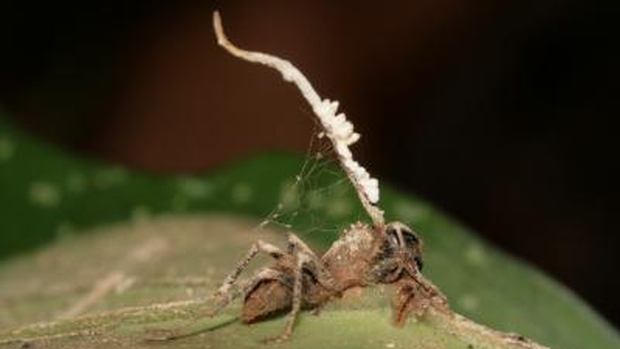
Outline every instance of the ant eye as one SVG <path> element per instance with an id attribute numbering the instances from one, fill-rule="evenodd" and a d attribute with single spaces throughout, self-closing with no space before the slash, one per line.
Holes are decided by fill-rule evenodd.
<path id="1" fill-rule="evenodd" d="M 414 256 L 414 260 L 417 266 L 419 271 L 422 271 L 423 267 L 423 262 L 421 257 L 420 256 L 416 256 L 415 258 Z"/>
<path id="2" fill-rule="evenodd" d="M 420 242 L 419 239 L 416 234 L 411 231 L 406 230 L 402 230 L 403 234 L 404 241 L 407 247 L 413 247 L 418 246 Z"/>

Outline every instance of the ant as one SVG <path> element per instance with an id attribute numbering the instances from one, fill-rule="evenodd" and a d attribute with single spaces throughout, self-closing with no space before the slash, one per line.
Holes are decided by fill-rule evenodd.
<path id="1" fill-rule="evenodd" d="M 296 317 L 301 309 L 313 309 L 317 311 L 333 298 L 338 297 L 351 288 L 382 284 L 395 284 L 397 289 L 392 298 L 394 324 L 403 324 L 410 312 L 420 317 L 431 304 L 446 310 L 447 304 L 445 297 L 433 284 L 422 276 L 422 241 L 409 227 L 399 222 L 384 223 L 383 212 L 377 206 L 379 190 L 377 179 L 371 178 L 366 170 L 353 159 L 349 146 L 360 138 L 342 112 L 337 115 L 338 102 L 321 98 L 303 74 L 289 62 L 269 54 L 244 50 L 233 45 L 224 34 L 219 13 L 214 12 L 213 22 L 218 44 L 235 56 L 248 61 L 265 65 L 278 70 L 285 80 L 295 84 L 312 107 L 322 126 L 325 135 L 332 144 L 339 163 L 355 188 L 361 203 L 373 221 L 372 225 L 361 223 L 352 224 L 320 259 L 300 238 L 289 232 L 286 251 L 260 240 L 252 246 L 233 272 L 227 276 L 215 295 L 216 305 L 209 315 L 213 316 L 241 295 L 244 299 L 241 320 L 246 323 L 254 322 L 277 312 L 290 309 L 284 331 L 273 339 L 278 341 L 287 339 L 291 336 Z M 238 288 L 232 288 L 239 276 L 258 253 L 265 253 L 275 260 L 272 265 L 261 269 Z"/>
<path id="2" fill-rule="evenodd" d="M 422 256 L 422 242 L 416 233 L 400 222 L 393 222 L 379 228 L 361 223 L 352 224 L 320 259 L 297 235 L 289 233 L 286 251 L 260 240 L 254 243 L 237 267 L 225 280 L 216 293 L 217 303 L 209 315 L 213 316 L 241 294 L 244 298 L 241 319 L 244 323 L 251 323 L 283 310 L 290 310 L 284 331 L 270 340 L 280 341 L 288 339 L 291 335 L 296 317 L 301 309 L 313 309 L 318 310 L 332 298 L 339 297 L 348 289 L 378 284 L 396 284 L 397 290 L 392 298 L 394 324 L 401 325 L 412 311 L 420 317 L 432 301 L 445 305 L 445 299 L 441 292 L 420 274 L 423 265 Z M 231 288 L 241 273 L 258 253 L 264 253 L 276 260 L 272 265 L 259 270 L 237 289 Z"/>

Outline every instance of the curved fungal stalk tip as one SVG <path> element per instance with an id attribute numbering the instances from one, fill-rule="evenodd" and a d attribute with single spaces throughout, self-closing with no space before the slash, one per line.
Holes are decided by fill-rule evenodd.
<path id="1" fill-rule="evenodd" d="M 383 211 L 376 206 L 379 200 L 379 188 L 377 179 L 371 177 L 367 170 L 354 160 L 353 155 L 349 147 L 359 139 L 360 135 L 354 131 L 354 126 L 346 117 L 344 113 L 338 113 L 338 102 L 327 99 L 322 99 L 312 86 L 306 77 L 293 65 L 288 61 L 266 53 L 244 50 L 234 45 L 226 36 L 223 29 L 221 17 L 218 11 L 213 12 L 213 25 L 218 44 L 231 54 L 244 60 L 268 66 L 280 72 L 284 80 L 295 84 L 303 96 L 311 106 L 313 111 L 319 120 L 324 134 L 330 141 L 337 156 L 340 165 L 355 188 L 363 206 L 371 218 L 375 226 L 384 226 Z"/>

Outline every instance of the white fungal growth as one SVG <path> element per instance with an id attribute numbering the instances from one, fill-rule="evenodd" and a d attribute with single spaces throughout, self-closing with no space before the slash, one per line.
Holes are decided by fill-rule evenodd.
<path id="1" fill-rule="evenodd" d="M 289 62 L 278 57 L 263 53 L 243 50 L 232 44 L 224 34 L 219 14 L 216 10 L 213 17 L 213 22 L 218 44 L 226 49 L 229 53 L 244 60 L 265 65 L 275 69 L 281 73 L 284 80 L 295 84 L 312 108 L 318 118 L 323 129 L 320 137 L 326 136 L 331 142 L 341 165 L 350 180 L 356 189 L 362 204 L 370 216 L 376 226 L 384 225 L 383 211 L 376 206 L 379 200 L 379 193 L 378 180 L 371 177 L 367 170 L 354 160 L 349 147 L 359 139 L 360 135 L 354 131 L 354 126 L 346 117 L 344 113 L 338 113 L 338 102 L 321 98 L 304 75 L 294 66 Z"/>

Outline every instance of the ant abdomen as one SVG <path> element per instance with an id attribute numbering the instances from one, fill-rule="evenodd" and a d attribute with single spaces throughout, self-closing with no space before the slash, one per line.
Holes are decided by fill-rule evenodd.
<path id="1" fill-rule="evenodd" d="M 290 288 L 282 284 L 279 280 L 272 279 L 270 280 L 262 280 L 245 296 L 245 300 L 243 304 L 241 319 L 244 323 L 251 323 L 261 319 L 291 308 L 293 293 Z"/>

